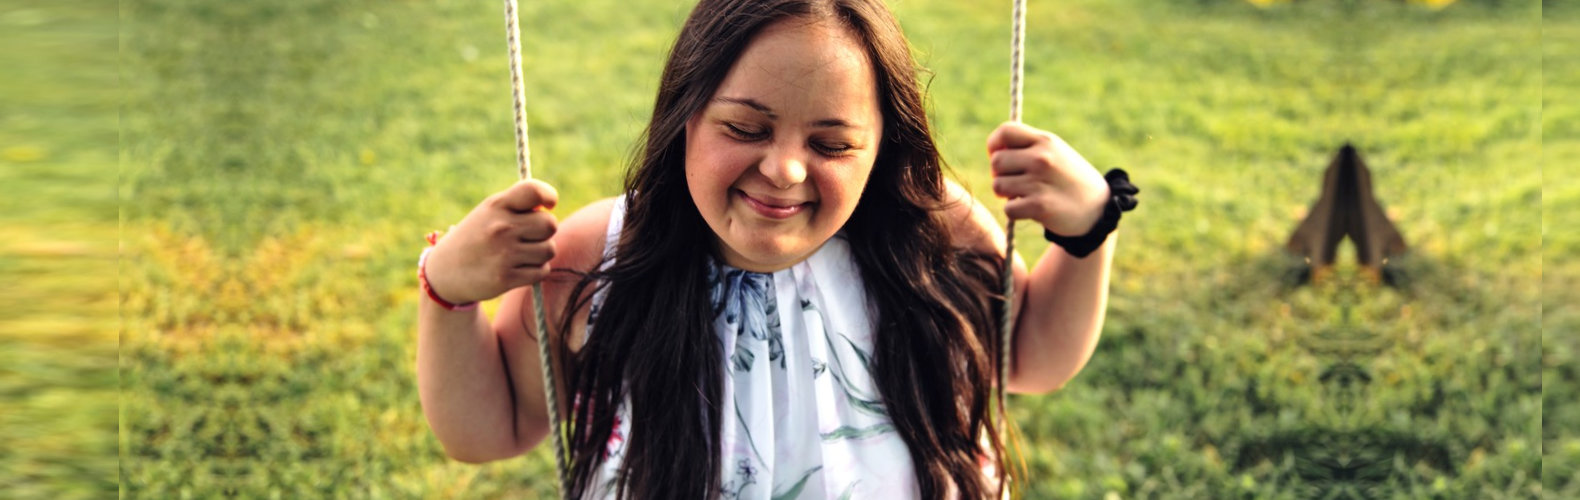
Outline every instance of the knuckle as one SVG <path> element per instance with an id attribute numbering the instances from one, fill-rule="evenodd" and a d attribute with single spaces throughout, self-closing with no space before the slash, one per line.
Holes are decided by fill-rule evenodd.
<path id="1" fill-rule="evenodd" d="M 993 187 L 993 191 L 997 194 L 1003 196 L 1007 196 L 1014 193 L 1016 190 L 1014 184 L 1003 180 L 995 180 Z"/>
<path id="2" fill-rule="evenodd" d="M 1055 169 L 1058 162 L 1053 151 L 1045 149 L 1037 153 L 1035 164 L 1039 170 L 1050 170 Z"/>
<path id="3" fill-rule="evenodd" d="M 505 204 L 503 193 L 495 193 L 485 198 L 481 204 L 481 206 L 498 209 L 503 207 Z"/>
<path id="4" fill-rule="evenodd" d="M 512 231 L 512 226 L 508 223 L 501 221 L 494 221 L 489 224 L 487 228 L 488 235 L 497 236 L 508 234 Z"/>
<path id="5" fill-rule="evenodd" d="M 1059 161 L 1047 153 L 1043 153 L 1043 155 L 1036 155 L 1036 159 L 1029 168 L 1041 177 L 1046 177 L 1050 176 L 1059 170 Z"/>
<path id="6" fill-rule="evenodd" d="M 530 274 L 527 268 L 510 268 L 508 271 L 512 285 L 517 285 L 526 283 L 530 283 Z"/>
<path id="7" fill-rule="evenodd" d="M 554 252 L 552 248 L 546 243 L 537 243 L 525 250 L 523 254 L 527 263 L 535 265 L 540 265 L 548 262 L 553 258 Z"/>
<path id="8" fill-rule="evenodd" d="M 558 225 L 557 219 L 548 213 L 544 212 L 540 218 L 541 230 L 545 237 L 549 237 L 557 233 Z"/>
<path id="9" fill-rule="evenodd" d="M 526 242 L 536 242 L 550 239 L 554 234 L 556 229 L 554 221 L 550 218 L 544 217 L 540 217 L 535 215 L 524 222 L 520 233 L 521 241 Z"/>
<path id="10" fill-rule="evenodd" d="M 1041 144 L 1048 145 L 1056 145 L 1061 141 L 1059 137 L 1051 132 L 1039 130 L 1035 134 L 1035 141 Z"/>
<path id="11" fill-rule="evenodd" d="M 522 281 L 531 284 L 540 282 L 548 275 L 544 265 L 525 267 L 519 270 L 519 275 Z"/>
<path id="12" fill-rule="evenodd" d="M 1040 217 L 1046 216 L 1054 213 L 1054 212 L 1047 203 L 1034 203 L 1032 207 L 1033 215 Z"/>

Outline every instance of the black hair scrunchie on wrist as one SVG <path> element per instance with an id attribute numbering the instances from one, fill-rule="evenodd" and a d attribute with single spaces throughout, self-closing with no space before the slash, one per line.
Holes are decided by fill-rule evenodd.
<path id="1" fill-rule="evenodd" d="M 1139 188 L 1130 183 L 1127 172 L 1117 167 L 1108 171 L 1104 176 L 1110 187 L 1111 195 L 1102 215 L 1090 231 L 1083 235 L 1074 237 L 1061 236 L 1045 229 L 1044 236 L 1047 241 L 1058 245 L 1075 258 L 1084 258 L 1101 246 L 1111 232 L 1115 230 L 1123 212 L 1133 210 L 1139 202 L 1134 196 L 1139 192 Z"/>

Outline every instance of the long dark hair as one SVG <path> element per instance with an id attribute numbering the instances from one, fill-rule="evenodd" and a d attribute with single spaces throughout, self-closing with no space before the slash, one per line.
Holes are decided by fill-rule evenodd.
<path id="1" fill-rule="evenodd" d="M 700 251 L 713 237 L 690 197 L 684 173 L 685 123 L 707 103 L 754 35 L 773 21 L 790 17 L 835 20 L 863 41 L 873 64 L 884 123 L 882 140 L 869 181 L 844 231 L 864 282 L 874 320 L 873 376 L 893 424 L 908 447 L 923 498 L 939 498 L 952 491 L 967 499 L 993 498 L 999 491 L 982 473 L 981 462 L 987 452 L 1003 475 L 1005 454 L 989 412 L 996 361 L 999 256 L 972 252 L 951 245 L 942 159 L 932 139 L 916 67 L 897 21 L 879 0 L 702 0 L 690 14 L 668 58 L 643 146 L 628 171 L 625 182 L 627 210 L 611 264 L 583 277 L 573 291 L 559 331 L 572 331 L 574 312 L 587 305 L 589 286 L 606 293 L 583 347 L 573 354 L 560 343 L 568 388 L 577 401 L 570 413 L 570 493 L 574 499 L 610 486 L 626 498 L 713 498 L 720 492 L 720 433 L 724 356 L 716 333 L 707 273 L 710 256 Z M 628 401 L 631 420 L 619 476 L 613 484 L 593 485 L 615 423 L 618 406 Z"/>

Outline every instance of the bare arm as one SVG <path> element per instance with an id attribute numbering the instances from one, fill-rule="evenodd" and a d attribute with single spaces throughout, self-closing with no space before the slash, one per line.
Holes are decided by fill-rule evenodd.
<path id="1" fill-rule="evenodd" d="M 1080 260 L 1056 247 L 1050 247 L 1030 271 L 1019 255 L 1014 255 L 1014 281 L 1017 311 L 1008 390 L 1017 393 L 1046 393 L 1060 389 L 1080 371 L 1090 359 L 1098 342 L 1106 313 L 1110 265 L 1116 237 L 1112 235 L 1098 250 Z M 951 213 L 957 245 L 1005 255 L 1004 232 L 989 210 L 957 184 L 949 182 L 951 200 L 956 200 Z"/>
<path id="2" fill-rule="evenodd" d="M 1084 258 L 1076 258 L 1057 247 L 1050 247 L 1038 261 L 1028 277 L 1018 273 L 1017 285 L 1018 310 L 1009 391 L 1025 393 L 1045 393 L 1060 389 L 1082 369 L 1095 351 L 1106 315 L 1110 265 L 1117 235 L 1111 234 L 1102 246 Z"/>
<path id="3" fill-rule="evenodd" d="M 424 297 L 420 304 L 417 363 L 419 394 L 427 421 L 449 456 L 462 462 L 477 463 L 514 457 L 530 450 L 546 437 L 549 429 L 529 286 L 518 286 L 501 295 L 499 311 L 491 325 L 480 311 L 448 311 Z M 556 251 L 548 266 L 555 269 L 589 270 L 601 255 L 610 204 L 607 200 L 589 205 L 562 222 L 553 236 Z M 556 272 L 537 284 L 543 287 L 551 332 L 555 332 L 566 297 L 577 277 Z"/>
<path id="4" fill-rule="evenodd" d="M 511 359 L 514 370 L 506 377 L 506 363 L 501 357 L 503 336 L 495 333 L 480 310 L 448 311 L 424 297 L 419 308 L 417 366 L 419 395 L 424 413 L 431 428 L 449 456 L 462 462 L 479 463 L 518 455 L 540 440 L 547 429 L 546 417 L 535 415 L 531 407 L 542 409 L 541 385 L 528 397 L 511 396 L 511 378 L 522 387 L 515 392 L 532 392 L 533 383 L 541 384 L 537 371 L 538 359 Z M 525 402 L 523 412 L 515 407 Z"/>

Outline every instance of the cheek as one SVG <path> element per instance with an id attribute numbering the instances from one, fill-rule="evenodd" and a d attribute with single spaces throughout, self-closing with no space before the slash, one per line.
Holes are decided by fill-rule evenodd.
<path id="1" fill-rule="evenodd" d="M 715 138 L 688 136 L 685 169 L 687 185 L 695 203 L 703 210 L 716 210 L 727 204 L 728 191 L 749 164 L 736 148 Z"/>
<path id="2" fill-rule="evenodd" d="M 688 152 L 685 161 L 685 174 L 687 187 L 694 203 L 705 215 L 714 209 L 716 204 L 711 193 L 715 190 L 709 183 L 712 177 L 707 170 L 707 159 L 701 155 Z"/>
<path id="3" fill-rule="evenodd" d="M 863 167 L 854 166 L 825 170 L 823 175 L 817 181 L 823 195 L 827 199 L 837 200 L 840 212 L 848 213 L 853 211 L 863 192 L 872 170 L 872 165 L 867 165 Z"/>

